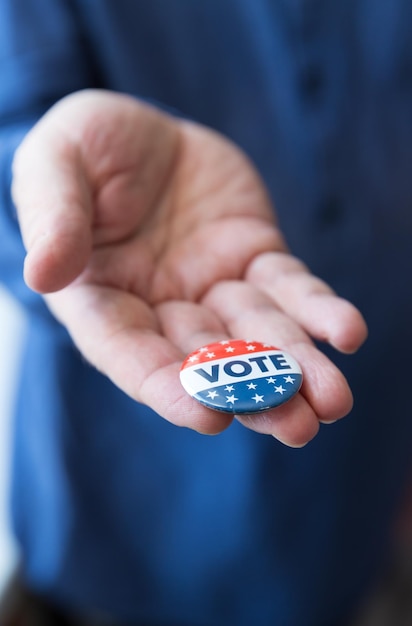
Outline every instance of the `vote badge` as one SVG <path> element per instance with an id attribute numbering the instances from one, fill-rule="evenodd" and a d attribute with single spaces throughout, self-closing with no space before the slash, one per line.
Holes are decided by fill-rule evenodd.
<path id="1" fill-rule="evenodd" d="M 299 363 L 283 350 L 268 344 L 238 340 L 226 340 L 205 346 L 189 355 L 182 364 L 180 375 L 181 382 L 185 390 L 200 403 L 214 410 L 235 414 L 253 414 L 280 406 L 297 394 L 302 384 L 302 372 Z"/>

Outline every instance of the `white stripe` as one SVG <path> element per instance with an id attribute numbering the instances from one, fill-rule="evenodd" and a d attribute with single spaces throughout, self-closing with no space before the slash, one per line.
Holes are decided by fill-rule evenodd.
<path id="1" fill-rule="evenodd" d="M 266 351 L 255 353 L 251 353 L 236 356 L 232 355 L 228 357 L 219 359 L 212 359 L 208 362 L 198 363 L 184 369 L 180 373 L 181 382 L 184 388 L 191 394 L 195 394 L 208 389 L 218 386 L 262 378 L 266 378 L 284 375 L 302 374 L 301 370 L 297 362 L 289 355 L 281 350 Z M 226 365 L 237 361 L 241 361 L 245 363 L 248 370 L 251 366 L 251 370 L 249 374 L 242 376 L 231 375 L 230 370 L 234 373 L 242 371 L 242 366 L 224 369 Z M 282 355 L 284 359 L 281 364 L 289 368 L 277 368 L 275 364 L 269 359 L 269 355 Z M 218 380 L 212 381 L 195 370 L 202 370 L 211 377 L 212 375 L 212 366 L 218 366 Z M 261 368 L 255 359 L 261 357 L 265 357 L 261 363 Z M 268 369 L 262 372 L 262 366 Z"/>

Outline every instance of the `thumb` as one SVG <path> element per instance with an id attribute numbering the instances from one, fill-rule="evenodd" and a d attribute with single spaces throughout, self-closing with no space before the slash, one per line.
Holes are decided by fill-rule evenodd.
<path id="1" fill-rule="evenodd" d="M 29 133 L 16 152 L 13 164 L 13 178 L 12 193 L 17 212 L 24 244 L 27 250 L 24 271 L 25 280 L 29 287 L 38 292 L 45 293 L 59 290 L 71 283 L 84 269 L 91 251 L 91 194 L 82 165 L 79 150 L 57 127 L 48 123 L 47 114 Z"/>

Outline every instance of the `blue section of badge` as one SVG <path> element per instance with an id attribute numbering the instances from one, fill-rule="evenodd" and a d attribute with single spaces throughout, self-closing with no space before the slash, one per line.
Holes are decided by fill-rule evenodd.
<path id="1" fill-rule="evenodd" d="M 277 407 L 289 401 L 299 390 L 302 383 L 302 374 L 283 374 L 274 376 L 257 378 L 240 382 L 235 382 L 225 385 L 211 387 L 192 396 L 203 405 L 216 410 L 234 414 L 251 414 Z"/>

